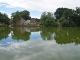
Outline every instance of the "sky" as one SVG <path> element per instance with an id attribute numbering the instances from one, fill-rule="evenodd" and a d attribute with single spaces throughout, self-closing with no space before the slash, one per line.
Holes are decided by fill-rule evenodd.
<path id="1" fill-rule="evenodd" d="M 75 9 L 75 7 L 80 7 L 80 0 L 0 0 L 0 12 L 8 14 L 9 18 L 11 15 L 11 13 L 18 11 L 28 10 L 30 12 L 30 16 L 33 18 L 40 18 L 40 17 L 43 11 L 44 12 L 53 12 L 54 13 L 55 12 L 57 8 L 63 7 L 68 8 Z"/>

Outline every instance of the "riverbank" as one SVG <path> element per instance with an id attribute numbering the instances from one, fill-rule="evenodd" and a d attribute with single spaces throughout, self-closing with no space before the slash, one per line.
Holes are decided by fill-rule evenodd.
<path id="1" fill-rule="evenodd" d="M 12 25 L 14 26 L 8 25 L 0 25 L 0 27 L 41 27 L 43 25 Z"/>
<path id="2" fill-rule="evenodd" d="M 9 25 L 0 25 L 0 27 L 9 27 Z"/>

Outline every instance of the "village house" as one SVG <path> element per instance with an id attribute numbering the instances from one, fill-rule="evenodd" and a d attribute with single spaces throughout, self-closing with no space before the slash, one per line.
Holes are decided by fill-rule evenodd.
<path id="1" fill-rule="evenodd" d="M 30 24 L 30 20 L 28 20 L 24 22 L 23 25 L 29 25 Z"/>
<path id="2" fill-rule="evenodd" d="M 38 24 L 36 20 L 26 20 L 22 18 L 21 19 L 17 21 L 14 25 L 17 26 L 26 26 L 31 24 L 32 25 L 37 25 Z"/>
<path id="3" fill-rule="evenodd" d="M 36 20 L 29 20 L 25 21 L 23 25 L 27 25 L 31 24 L 34 25 L 38 24 Z"/>

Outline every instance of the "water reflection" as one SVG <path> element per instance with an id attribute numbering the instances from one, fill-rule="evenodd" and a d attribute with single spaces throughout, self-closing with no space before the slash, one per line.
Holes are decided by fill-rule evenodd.
<path id="1" fill-rule="evenodd" d="M 57 42 L 55 43 L 61 44 L 74 43 L 77 45 L 78 44 L 80 44 L 80 33 L 79 35 L 80 31 L 80 28 L 43 28 L 41 29 L 42 33 L 41 31 L 41 36 L 43 39 L 44 40 L 55 40 Z"/>
<path id="2" fill-rule="evenodd" d="M 55 37 L 55 41 L 59 44 L 64 44 L 71 43 L 80 44 L 80 28 L 61 28 L 55 31 L 56 34 Z"/>
<path id="3" fill-rule="evenodd" d="M 79 35 L 80 31 L 80 28 L 46 28 L 42 27 L 44 28 L 34 27 L 35 28 L 31 27 L 32 28 L 28 27 L 23 27 L 7 28 L 2 28 L 4 27 L 0 28 L 0 60 L 80 60 L 80 33 Z"/>
<path id="4" fill-rule="evenodd" d="M 27 32 L 23 29 L 25 28 L 20 27 L 17 27 L 13 28 L 13 30 L 12 39 L 21 40 L 22 40 L 26 41 L 30 39 L 30 36 L 31 32 Z"/>
<path id="5" fill-rule="evenodd" d="M 57 31 L 57 28 L 50 28 L 44 27 L 46 28 L 41 28 L 41 32 L 40 35 L 41 33 L 41 38 L 44 40 L 54 40 L 55 32 L 56 29 Z"/>
<path id="6" fill-rule="evenodd" d="M 40 31 L 40 27 L 24 27 L 24 30 L 27 32 L 36 32 Z"/>
<path id="7" fill-rule="evenodd" d="M 5 39 L 9 36 L 8 35 L 10 32 L 11 31 L 10 28 L 5 27 L 4 29 L 4 27 L 0 27 L 0 40 Z"/>
<path id="8" fill-rule="evenodd" d="M 74 43 L 77 45 L 78 44 L 80 44 L 80 34 L 79 34 L 80 32 L 80 28 L 52 28 L 48 27 L 50 28 L 45 27 L 39 28 L 41 27 L 21 27 L 7 28 L 1 27 L 0 30 L 0 40 L 4 40 L 2 39 L 7 40 L 12 40 L 10 41 L 14 40 L 12 41 L 16 40 L 14 41 L 18 40 L 17 41 L 23 40 L 21 41 L 26 41 L 34 39 L 36 40 L 37 38 L 37 40 L 40 39 L 45 41 L 49 41 L 47 40 L 52 41 L 53 40 L 57 42 L 55 43 L 61 44 Z"/>

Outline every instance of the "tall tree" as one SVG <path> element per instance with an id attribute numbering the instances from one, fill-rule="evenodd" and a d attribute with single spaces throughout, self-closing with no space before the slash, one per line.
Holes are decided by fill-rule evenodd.
<path id="1" fill-rule="evenodd" d="M 67 8 L 58 8 L 54 14 L 57 20 L 59 20 L 61 22 L 62 26 L 69 27 L 80 26 L 80 7 L 76 7 L 76 9 L 75 10 Z"/>
<path id="2" fill-rule="evenodd" d="M 25 19 L 26 20 L 31 18 L 30 15 L 29 11 L 25 10 L 21 12 L 19 13 L 21 13 L 21 17 Z"/>
<path id="3" fill-rule="evenodd" d="M 10 19 L 9 19 L 7 14 L 3 13 L 0 12 L 0 22 L 8 25 L 10 24 Z"/>
<path id="4" fill-rule="evenodd" d="M 65 10 L 69 9 L 67 8 L 58 8 L 54 14 L 54 17 L 55 15 L 56 19 L 60 19 L 62 16 Z"/>
<path id="5" fill-rule="evenodd" d="M 13 22 L 14 23 L 18 21 L 19 19 L 20 21 L 21 15 L 19 11 L 17 11 L 11 14 L 12 15 L 11 18 Z"/>
<path id="6" fill-rule="evenodd" d="M 41 20 L 41 24 L 43 24 L 45 26 L 57 26 L 57 23 L 56 25 L 55 20 L 52 12 L 43 12 L 40 19 Z"/>
<path id="7" fill-rule="evenodd" d="M 22 18 L 24 18 L 26 20 L 31 18 L 30 15 L 29 11 L 25 10 L 23 11 L 19 11 L 21 12 L 17 11 L 11 14 L 13 16 L 11 16 L 13 23 L 17 22 L 18 21 Z"/>

